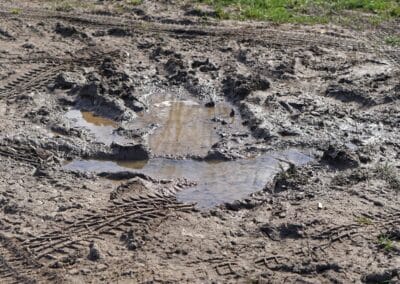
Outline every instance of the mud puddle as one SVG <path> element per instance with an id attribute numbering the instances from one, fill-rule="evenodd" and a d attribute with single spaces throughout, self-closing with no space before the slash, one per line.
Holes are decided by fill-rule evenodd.
<path id="1" fill-rule="evenodd" d="M 228 202 L 232 202 L 243 198 L 254 192 L 261 190 L 265 185 L 269 181 L 279 172 L 288 167 L 287 161 L 297 165 L 302 165 L 312 161 L 311 157 L 303 153 L 296 150 L 289 150 L 282 152 L 276 152 L 262 155 L 254 158 L 232 161 L 208 161 L 178 160 L 159 158 L 153 159 L 146 161 L 118 162 L 91 160 L 75 160 L 64 167 L 69 170 L 97 172 L 106 172 L 131 171 L 145 174 L 158 179 L 186 178 L 197 183 L 197 185 L 177 193 L 177 197 L 179 201 L 191 203 L 197 203 L 198 208 L 210 208 L 217 205 Z"/>
<path id="2" fill-rule="evenodd" d="M 155 156 L 202 156 L 206 155 L 213 145 L 219 141 L 222 135 L 228 131 L 246 131 L 242 125 L 239 117 L 235 116 L 235 112 L 230 104 L 226 102 L 217 102 L 211 107 L 206 107 L 204 103 L 188 100 L 162 100 L 158 98 L 151 101 L 149 109 L 146 111 L 138 112 L 138 116 L 135 121 L 125 123 L 124 126 L 127 130 L 133 130 L 141 135 L 147 145 Z M 71 121 L 74 126 L 87 129 L 92 133 L 96 141 L 108 144 L 114 142 L 131 142 L 132 139 L 126 138 L 115 133 L 115 131 L 119 125 L 114 121 L 110 119 L 94 115 L 93 113 L 76 109 L 71 109 L 66 113 L 65 118 Z"/>
<path id="3" fill-rule="evenodd" d="M 83 128 L 91 132 L 98 142 L 101 142 L 106 144 L 110 144 L 115 141 L 121 142 L 124 138 L 114 133 L 114 131 L 118 126 L 116 122 L 110 119 L 95 115 L 91 112 L 75 109 L 70 109 L 65 115 L 66 119 L 70 120 L 72 124 L 76 127 Z"/>
<path id="4" fill-rule="evenodd" d="M 149 111 L 141 113 L 138 121 L 134 123 L 135 127 L 140 128 L 149 127 L 149 125 L 155 125 L 154 131 L 145 138 L 153 154 L 157 156 L 168 155 L 205 155 L 210 149 L 212 145 L 219 141 L 221 133 L 219 127 L 229 128 L 232 127 L 238 127 L 238 119 L 233 116 L 232 107 L 227 103 L 221 102 L 217 103 L 212 107 L 206 107 L 202 104 L 191 100 L 168 100 L 151 104 Z"/>

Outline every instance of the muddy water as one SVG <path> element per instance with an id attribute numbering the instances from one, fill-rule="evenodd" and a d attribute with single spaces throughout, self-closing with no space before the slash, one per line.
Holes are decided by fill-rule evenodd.
<path id="1" fill-rule="evenodd" d="M 233 108 L 228 103 L 216 103 L 215 107 L 208 108 L 194 101 L 184 100 L 180 101 L 165 101 L 151 105 L 150 110 L 141 114 L 136 126 L 141 127 L 152 124 L 158 125 L 154 132 L 147 137 L 147 142 L 153 154 L 157 156 L 168 155 L 204 155 L 210 150 L 211 146 L 219 140 L 218 126 L 222 124 L 218 122 L 214 120 L 224 121 L 225 127 L 233 127 L 237 126 L 237 119 L 229 116 Z"/>
<path id="2" fill-rule="evenodd" d="M 222 102 L 216 103 L 215 107 L 206 107 L 202 104 L 189 100 L 166 100 L 160 101 L 152 102 L 148 111 L 138 113 L 138 118 L 134 121 L 125 126 L 129 128 L 138 129 L 154 128 L 154 130 L 144 137 L 152 153 L 156 156 L 163 156 L 167 155 L 178 156 L 194 155 L 203 156 L 210 150 L 212 145 L 219 141 L 222 125 L 225 129 L 229 128 L 237 130 L 241 129 L 245 131 L 238 117 L 231 116 L 232 108 L 228 103 Z M 98 142 L 109 144 L 114 141 L 123 142 L 130 142 L 114 132 L 118 125 L 112 120 L 102 117 L 96 116 L 92 113 L 73 109 L 66 113 L 66 118 L 70 120 L 75 127 L 81 127 L 90 131 L 94 136 Z"/>
<path id="3" fill-rule="evenodd" d="M 75 109 L 71 109 L 66 113 L 65 117 L 70 120 L 72 124 L 76 127 L 84 128 L 90 131 L 96 139 L 98 141 L 106 144 L 110 144 L 114 141 L 118 140 L 119 141 L 124 140 L 119 136 L 113 133 L 117 127 L 117 123 L 110 119 L 104 118 L 105 117 L 96 116 L 91 112 L 83 111 Z"/>
<path id="4" fill-rule="evenodd" d="M 288 167 L 288 163 L 281 160 L 286 160 L 298 165 L 309 162 L 312 158 L 295 150 L 282 151 L 259 156 L 255 158 L 224 162 L 214 161 L 177 160 L 162 158 L 156 158 L 144 161 L 117 161 L 77 160 L 65 165 L 66 169 L 82 171 L 102 172 L 133 171 L 142 173 L 158 179 L 186 178 L 194 182 L 198 185 L 178 193 L 177 198 L 183 202 L 196 202 L 199 208 L 209 208 L 219 204 L 241 199 L 251 193 L 262 189 L 282 168 Z M 128 126 L 134 128 L 145 128 L 152 124 L 158 126 L 145 138 L 154 156 L 177 155 L 205 155 L 211 148 L 213 144 L 219 141 L 220 135 L 226 131 L 245 131 L 238 116 L 231 116 L 232 108 L 228 103 L 216 103 L 215 107 L 208 108 L 194 101 L 186 100 L 164 100 L 152 102 L 148 111 L 139 114 L 138 119 Z M 98 141 L 109 144 L 117 139 L 119 143 L 123 138 L 113 133 L 117 125 L 114 121 L 105 118 L 96 116 L 92 113 L 72 109 L 65 115 L 77 127 L 82 127 L 88 129 Z"/>
<path id="5" fill-rule="evenodd" d="M 146 161 L 124 162 L 120 162 L 89 160 L 82 160 L 74 161 L 65 166 L 66 169 L 72 170 L 98 172 L 113 172 L 130 170 L 131 171 L 143 173 L 159 179 L 186 178 L 197 183 L 197 185 L 193 187 L 180 192 L 177 195 L 178 200 L 185 202 L 195 202 L 199 208 L 209 208 L 219 204 L 244 198 L 250 193 L 261 190 L 269 180 L 271 180 L 282 168 L 286 168 L 288 164 L 280 159 L 289 161 L 297 165 L 301 165 L 311 161 L 310 157 L 296 150 L 289 150 L 284 152 L 278 152 L 262 155 L 255 158 L 224 162 L 209 162 L 189 160 L 175 160 L 159 158 Z"/>

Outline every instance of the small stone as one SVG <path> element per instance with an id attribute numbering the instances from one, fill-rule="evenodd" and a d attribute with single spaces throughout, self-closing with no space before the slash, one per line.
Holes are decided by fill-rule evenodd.
<path id="1" fill-rule="evenodd" d="M 205 106 L 206 107 L 210 108 L 215 107 L 215 102 L 214 101 L 210 101 L 206 103 Z"/>
<path id="2" fill-rule="evenodd" d="M 319 202 L 318 205 L 318 209 L 323 209 L 323 207 L 322 203 Z"/>
<path id="3" fill-rule="evenodd" d="M 71 271 L 70 269 L 68 273 L 71 275 L 75 275 L 79 274 L 79 270 L 77 269 L 71 269 Z"/>
<path id="4" fill-rule="evenodd" d="M 89 246 L 89 250 L 88 259 L 92 261 L 96 261 L 101 258 L 101 254 L 100 251 L 97 246 L 94 242 L 91 242 Z"/>
<path id="5" fill-rule="evenodd" d="M 378 200 L 374 200 L 373 203 L 375 206 L 383 207 L 384 205 L 384 203 L 383 202 Z"/>
<path id="6" fill-rule="evenodd" d="M 82 268 L 81 270 L 80 268 L 80 273 L 83 275 L 87 275 L 91 273 L 91 270 L 87 268 Z"/>
<path id="7" fill-rule="evenodd" d="M 26 49 L 32 49 L 36 47 L 31 43 L 26 43 L 21 46 Z"/>
<path id="8" fill-rule="evenodd" d="M 279 217 L 281 218 L 285 218 L 286 217 L 286 213 L 283 211 L 279 213 Z"/>

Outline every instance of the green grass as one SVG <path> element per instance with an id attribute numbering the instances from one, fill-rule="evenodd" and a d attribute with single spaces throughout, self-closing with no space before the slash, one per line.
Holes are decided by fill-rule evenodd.
<path id="1" fill-rule="evenodd" d="M 389 238 L 388 236 L 384 235 L 380 235 L 378 238 L 378 243 L 381 248 L 387 251 L 390 251 L 394 249 L 394 241 Z"/>
<path id="2" fill-rule="evenodd" d="M 129 5 L 134 5 L 132 6 L 139 5 L 142 3 L 142 0 L 126 0 L 126 3 Z"/>
<path id="3" fill-rule="evenodd" d="M 39 0 L 44 3 L 48 5 L 51 9 L 62 12 L 71 12 L 77 9 L 92 9 L 96 6 L 88 1 L 72 0 Z"/>
<path id="4" fill-rule="evenodd" d="M 21 13 L 21 9 L 17 8 L 13 8 L 13 10 L 12 8 L 10 12 L 15 15 L 17 15 Z"/>
<path id="5" fill-rule="evenodd" d="M 386 44 L 394 46 L 400 46 L 400 36 L 389 36 L 385 38 L 385 40 Z"/>
<path id="6" fill-rule="evenodd" d="M 364 216 L 356 218 L 356 222 L 361 225 L 368 226 L 373 224 L 372 220 L 366 217 L 362 217 Z"/>
<path id="7" fill-rule="evenodd" d="M 61 2 L 57 4 L 56 3 L 55 10 L 65 12 L 69 12 L 74 10 L 74 6 L 70 3 L 66 1 L 62 1 L 64 2 Z"/>
<path id="8" fill-rule="evenodd" d="M 197 1 L 212 5 L 215 9 L 218 17 L 222 18 L 266 20 L 281 23 L 285 22 L 302 23 L 325 23 L 329 21 L 333 18 L 342 16 L 344 11 L 356 11 L 364 13 L 368 13 L 372 21 L 377 21 L 395 18 L 400 18 L 400 1 L 398 0 L 299 0 L 199 0 Z M 360 14 L 364 17 L 366 15 Z"/>

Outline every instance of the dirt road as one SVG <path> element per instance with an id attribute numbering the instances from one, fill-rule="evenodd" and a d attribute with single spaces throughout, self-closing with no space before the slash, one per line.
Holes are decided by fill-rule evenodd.
<path id="1" fill-rule="evenodd" d="M 27 3 L 13 8 L 3 3 L 0 9 L 0 283 L 7 283 L 390 283 L 400 283 L 400 143 L 400 50 L 382 43 L 380 31 L 359 31 L 333 26 L 274 25 L 266 23 L 221 21 L 199 17 L 189 6 L 177 9 L 154 6 L 145 11 L 137 8 L 123 15 L 88 11 L 62 12 Z"/>

